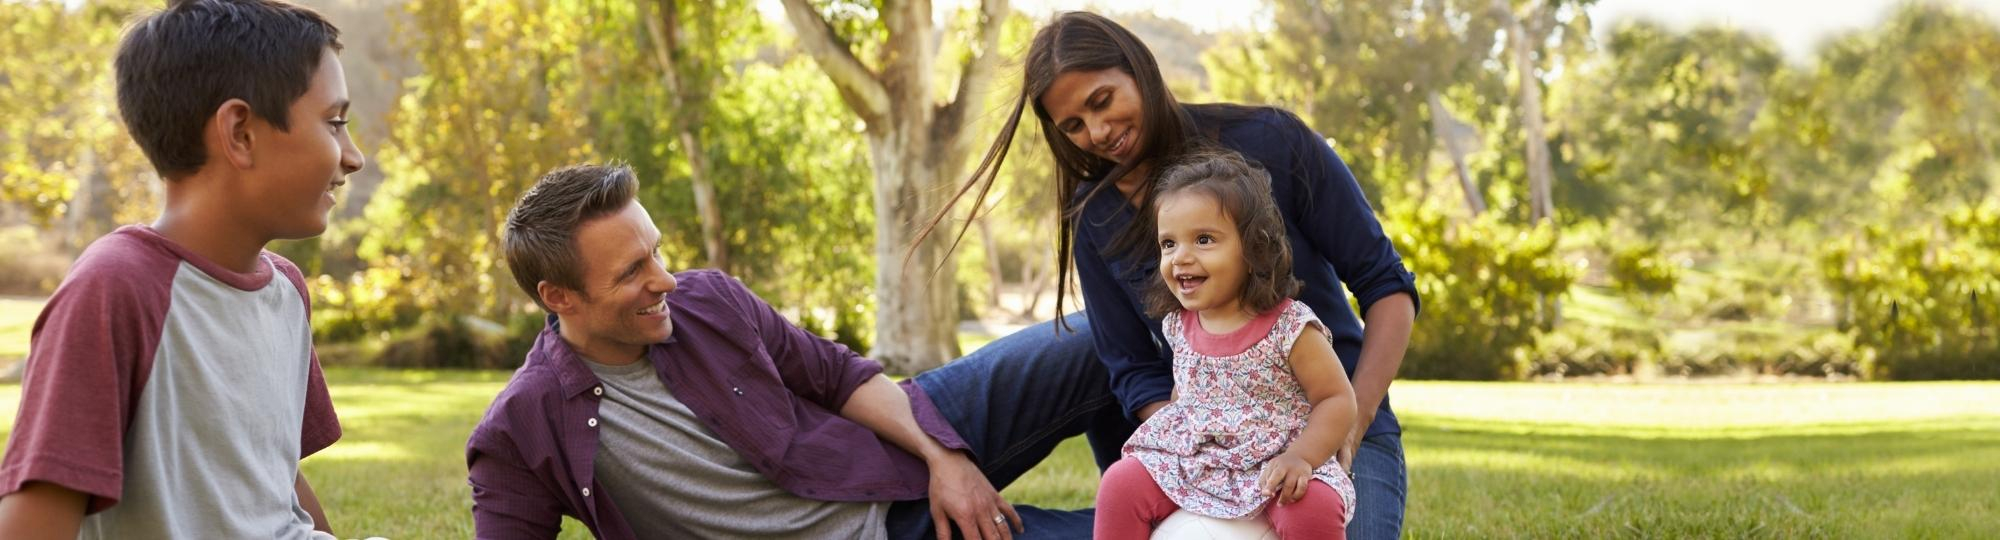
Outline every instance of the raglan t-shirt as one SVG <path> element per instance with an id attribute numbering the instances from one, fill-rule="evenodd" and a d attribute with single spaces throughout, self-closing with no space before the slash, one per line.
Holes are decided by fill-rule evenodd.
<path id="1" fill-rule="evenodd" d="M 274 253 L 262 252 L 252 273 L 233 272 L 194 254 L 144 226 L 126 226 L 98 240 L 82 253 L 35 323 L 23 378 L 19 413 L 0 467 L 0 494 L 13 494 L 32 481 L 48 482 L 87 494 L 89 501 L 80 538 L 305 538 L 314 526 L 293 489 L 300 459 L 334 443 L 341 433 L 311 342 L 308 296 L 298 267 Z"/>

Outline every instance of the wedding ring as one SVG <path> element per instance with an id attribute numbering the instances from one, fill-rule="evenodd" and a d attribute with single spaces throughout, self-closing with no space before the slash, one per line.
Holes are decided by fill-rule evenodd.
<path id="1" fill-rule="evenodd" d="M 1004 525 L 1006 520 L 1005 515 L 995 515 L 993 518 L 993 522 L 1000 525 Z"/>

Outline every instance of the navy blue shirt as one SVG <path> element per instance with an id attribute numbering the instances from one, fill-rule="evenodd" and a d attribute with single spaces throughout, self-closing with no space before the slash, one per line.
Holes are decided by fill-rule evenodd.
<path id="1" fill-rule="evenodd" d="M 1194 114 L 1201 132 L 1215 134 L 1217 142 L 1265 168 L 1271 174 L 1272 193 L 1285 222 L 1294 259 L 1293 274 L 1304 283 L 1297 300 L 1305 302 L 1326 325 L 1345 371 L 1352 378 L 1360 355 L 1363 331 L 1346 295 L 1351 289 L 1364 313 L 1380 299 L 1402 291 L 1418 302 L 1414 279 L 1380 225 L 1352 173 L 1324 139 L 1291 114 L 1267 107 L 1242 118 L 1225 121 Z M 1104 251 L 1131 222 L 1136 211 L 1113 187 L 1084 204 L 1073 253 L 1097 352 L 1109 371 L 1113 391 L 1133 420 L 1144 405 L 1169 399 L 1173 383 L 1171 350 L 1166 346 L 1160 319 L 1145 316 L 1142 291 L 1157 279 L 1159 259 L 1152 251 L 1134 259 Z M 1366 435 L 1401 432 L 1386 395 Z M 1097 185 L 1086 181 L 1077 192 L 1079 199 Z"/>

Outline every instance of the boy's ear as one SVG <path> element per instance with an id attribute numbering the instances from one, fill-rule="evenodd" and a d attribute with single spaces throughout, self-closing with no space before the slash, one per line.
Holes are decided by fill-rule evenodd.
<path id="1" fill-rule="evenodd" d="M 544 280 L 537 283 L 537 291 L 543 303 L 547 306 L 549 310 L 559 315 L 569 313 L 575 308 L 577 300 L 576 296 L 572 291 Z"/>
<path id="2" fill-rule="evenodd" d="M 253 112 L 248 103 L 240 99 L 232 98 L 221 104 L 211 119 L 211 129 L 214 134 L 213 139 L 218 145 L 215 152 L 237 169 L 247 169 L 253 167 L 254 163 L 251 150 L 254 142 L 250 127 Z"/>

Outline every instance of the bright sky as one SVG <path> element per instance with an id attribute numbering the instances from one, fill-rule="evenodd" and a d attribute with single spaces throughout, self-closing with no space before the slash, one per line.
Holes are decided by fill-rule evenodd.
<path id="1" fill-rule="evenodd" d="M 1885 17 L 1902 0 L 1600 0 L 1589 10 L 1598 28 L 1607 30 L 1622 20 L 1637 17 L 1650 18 L 1680 29 L 1702 23 L 1726 24 L 1770 34 L 1792 58 L 1806 58 L 1821 40 L 1838 33 L 1873 26 Z M 1064 10 L 1086 10 L 1112 12 L 1149 11 L 1184 21 L 1201 32 L 1261 26 L 1270 17 L 1269 8 L 1258 2 L 1205 0 L 1012 0 L 1015 9 L 1041 16 Z M 2000 0 L 1939 0 L 1973 8 L 2000 22 Z M 783 19 L 778 0 L 758 0 L 768 16 Z M 955 4 L 976 4 L 977 0 L 937 0 L 939 10 Z"/>

